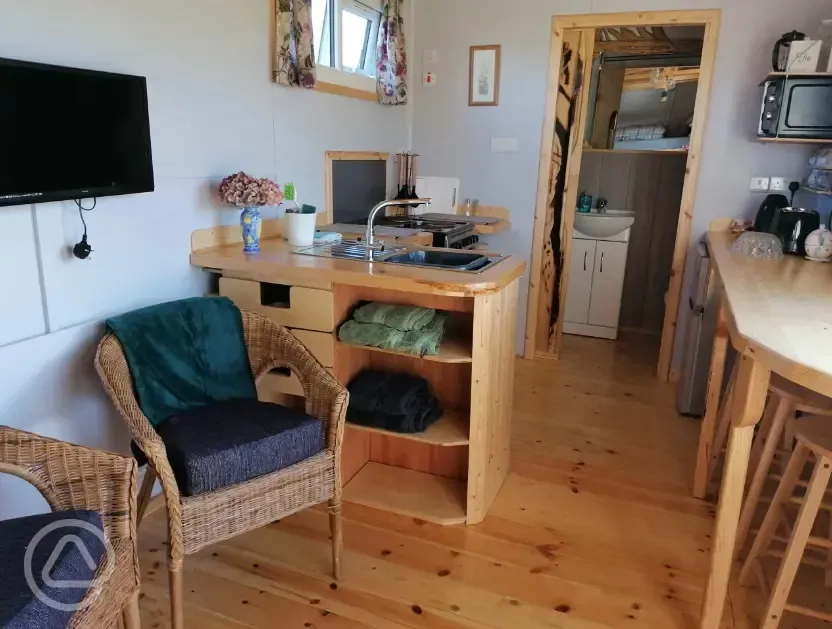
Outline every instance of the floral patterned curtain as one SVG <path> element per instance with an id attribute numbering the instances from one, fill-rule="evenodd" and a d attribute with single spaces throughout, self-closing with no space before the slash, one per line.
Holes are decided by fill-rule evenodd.
<path id="1" fill-rule="evenodd" d="M 313 40 L 311 16 L 311 0 L 276 0 L 276 31 L 274 67 L 274 80 L 281 85 L 314 88 L 316 84 L 316 67 Z"/>
<path id="2" fill-rule="evenodd" d="M 380 103 L 386 105 L 397 105 L 406 104 L 408 98 L 407 75 L 407 62 L 403 24 L 402 0 L 385 0 L 379 34 L 377 61 L 377 90 Z"/>

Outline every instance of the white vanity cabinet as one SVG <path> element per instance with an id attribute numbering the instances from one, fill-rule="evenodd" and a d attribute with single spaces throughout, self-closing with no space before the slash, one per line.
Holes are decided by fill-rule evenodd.
<path id="1" fill-rule="evenodd" d="M 567 301 L 564 316 L 564 333 L 612 339 L 617 338 L 627 258 L 629 230 L 620 234 L 604 240 L 587 239 L 577 232 L 572 243 L 571 262 L 567 287 Z"/>
<path id="2" fill-rule="evenodd" d="M 588 323 L 591 300 L 593 277 L 597 245 L 597 240 L 583 240 L 573 239 L 572 246 L 571 260 L 567 288 L 567 302 L 564 317 L 565 323 Z"/>

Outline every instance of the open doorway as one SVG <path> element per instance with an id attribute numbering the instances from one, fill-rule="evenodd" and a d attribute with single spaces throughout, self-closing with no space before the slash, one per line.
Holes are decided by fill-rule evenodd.
<path id="1" fill-rule="evenodd" d="M 636 27 L 597 30 L 588 101 L 586 131 L 579 178 L 577 210 L 568 275 L 563 278 L 567 288 L 565 307 L 562 313 L 564 333 L 642 344 L 644 353 L 654 353 L 653 364 L 657 364 L 686 169 L 687 156 L 698 85 L 704 27 L 658 27 L 648 30 Z"/>
<path id="2" fill-rule="evenodd" d="M 554 19 L 548 103 L 539 181 L 526 342 L 526 358 L 557 357 L 564 333 L 640 343 L 654 348 L 659 377 L 668 379 L 698 168 L 698 162 L 715 53 L 719 10 L 563 17 Z"/>

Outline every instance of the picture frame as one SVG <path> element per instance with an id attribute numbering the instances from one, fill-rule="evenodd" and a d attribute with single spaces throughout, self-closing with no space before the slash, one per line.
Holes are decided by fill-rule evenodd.
<path id="1" fill-rule="evenodd" d="M 496 45 L 470 46 L 469 73 L 469 106 L 499 106 L 501 70 L 501 45 Z"/>

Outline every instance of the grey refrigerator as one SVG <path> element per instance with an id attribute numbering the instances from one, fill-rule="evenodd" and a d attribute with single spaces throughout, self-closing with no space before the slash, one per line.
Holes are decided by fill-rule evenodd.
<path id="1" fill-rule="evenodd" d="M 718 312 L 718 299 L 713 286 L 710 260 L 706 243 L 702 242 L 697 247 L 693 260 L 695 277 L 693 291 L 688 300 L 688 320 L 683 350 L 682 365 L 679 384 L 677 388 L 677 411 L 684 415 L 699 417 L 704 415 L 712 351 Z"/>

